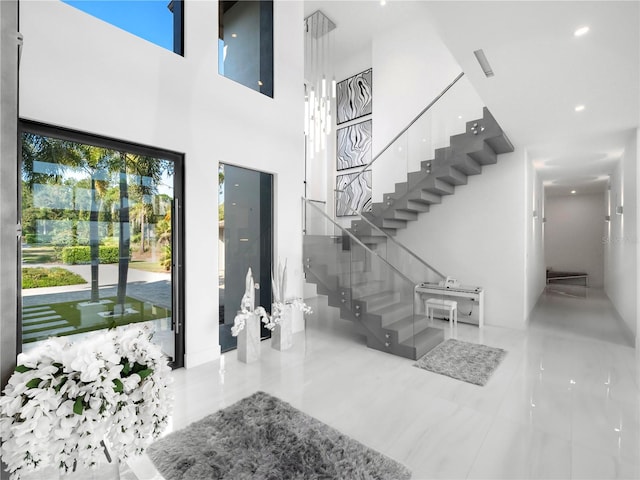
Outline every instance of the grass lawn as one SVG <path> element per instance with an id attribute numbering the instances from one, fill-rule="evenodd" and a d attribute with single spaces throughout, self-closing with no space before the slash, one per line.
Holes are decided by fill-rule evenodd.
<path id="1" fill-rule="evenodd" d="M 24 289 L 45 287 L 60 286 L 83 284 L 88 283 L 81 276 L 63 268 L 57 267 L 48 268 L 44 267 L 26 267 L 22 269 L 22 288 Z"/>
<path id="2" fill-rule="evenodd" d="M 109 299 L 110 303 L 92 305 L 84 308 L 81 304 L 88 303 L 87 301 L 76 301 L 46 304 L 23 308 L 23 342 L 25 343 L 43 340 L 53 335 L 58 336 L 69 335 L 158 319 L 171 318 L 171 310 L 164 308 L 130 297 L 126 297 L 125 306 L 128 310 L 127 314 L 120 316 L 104 317 L 98 314 L 114 310 L 116 303 L 116 297 L 101 298 L 102 302 Z"/>
<path id="3" fill-rule="evenodd" d="M 129 263 L 129 267 L 135 269 L 149 272 L 160 273 L 170 273 L 166 269 L 159 264 L 159 262 L 155 262 L 139 260 L 134 260 Z"/>

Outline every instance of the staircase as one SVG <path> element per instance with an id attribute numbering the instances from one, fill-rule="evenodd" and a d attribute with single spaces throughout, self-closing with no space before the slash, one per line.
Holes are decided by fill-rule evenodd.
<path id="1" fill-rule="evenodd" d="M 514 147 L 487 108 L 485 106 L 482 118 L 466 123 L 466 132 L 450 136 L 450 146 L 436 150 L 434 158 L 420 162 L 421 170 L 408 173 L 406 182 L 395 183 L 395 192 L 383 194 L 383 202 L 373 204 L 370 211 L 360 213 L 348 228 L 341 227 L 315 203 L 305 199 L 306 226 L 303 249 L 306 281 L 316 285 L 318 294 L 327 295 L 329 304 L 340 309 L 341 318 L 355 322 L 365 337 L 369 347 L 413 359 L 419 358 L 444 340 L 444 330 L 431 326 L 414 294 L 416 284 L 427 281 L 436 282 L 445 278 L 442 274 L 420 259 L 393 238 L 398 230 L 419 219 L 421 213 L 428 212 L 431 205 L 441 203 L 444 196 L 454 194 L 456 186 L 466 185 L 470 175 L 479 175 L 484 165 L 495 164 L 500 154 L 514 151 Z"/>
<path id="2" fill-rule="evenodd" d="M 444 340 L 443 330 L 429 326 L 428 319 L 423 315 L 416 315 L 414 308 L 413 289 L 414 285 L 412 281 L 403 282 L 397 271 L 394 278 L 388 279 L 388 271 L 381 274 L 380 265 L 375 265 L 375 254 L 363 244 L 359 244 L 356 238 L 347 234 L 340 236 L 305 235 L 304 250 L 306 281 L 316 285 L 317 293 L 328 297 L 328 305 L 339 308 L 341 318 L 352 321 L 358 325 L 361 333 L 365 335 L 368 347 L 412 359 L 418 359 Z"/>
<path id="3" fill-rule="evenodd" d="M 419 213 L 428 212 L 431 205 L 442 203 L 443 196 L 454 194 L 456 186 L 465 185 L 470 175 L 480 175 L 483 166 L 497 163 L 498 154 L 512 152 L 514 147 L 487 108 L 483 110 L 483 118 L 466 123 L 466 132 L 450 137 L 450 146 L 435 150 L 435 158 L 421 162 L 422 170 L 409 173 L 406 182 L 396 183 L 394 192 L 385 194 L 383 202 L 372 204 L 371 212 L 363 212 L 362 216 L 391 235 L 395 235 L 398 229 L 407 227 L 408 223 L 419 219 Z M 368 225 L 361 220 L 354 220 L 350 229 L 355 232 L 368 232 Z"/>

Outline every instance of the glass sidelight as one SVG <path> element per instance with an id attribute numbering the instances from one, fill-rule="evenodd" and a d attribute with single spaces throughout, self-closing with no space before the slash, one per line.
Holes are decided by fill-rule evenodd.
<path id="1" fill-rule="evenodd" d="M 260 305 L 270 312 L 271 296 L 272 241 L 273 236 L 272 229 L 272 175 L 248 169 L 225 164 L 221 164 L 219 168 L 219 310 L 219 335 L 222 352 L 236 348 L 236 338 L 231 335 L 231 329 L 245 291 L 245 281 L 248 268 L 251 268 L 254 280 L 259 286 L 259 290 L 255 292 L 256 306 Z M 263 326 L 261 333 L 263 338 L 270 337 L 270 331 Z"/>
<path id="2" fill-rule="evenodd" d="M 175 366 L 182 366 L 183 348 L 181 294 L 182 257 L 180 248 L 182 235 L 181 186 L 182 156 L 175 154 L 24 122 L 21 134 L 21 209 L 22 227 L 21 262 L 22 302 L 19 320 L 23 351 L 51 336 L 85 336 L 96 330 L 136 323 L 151 323 L 155 328 L 154 338 Z"/>

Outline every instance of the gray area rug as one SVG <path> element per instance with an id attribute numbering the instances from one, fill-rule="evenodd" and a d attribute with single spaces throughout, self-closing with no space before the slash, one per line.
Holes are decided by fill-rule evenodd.
<path id="1" fill-rule="evenodd" d="M 165 437 L 153 443 L 146 452 L 166 480 L 253 479 L 321 479 L 402 480 L 411 478 L 411 472 L 404 466 L 344 435 L 334 429 L 294 408 L 289 404 L 263 392 L 257 392 L 249 397 Z"/>
<path id="2" fill-rule="evenodd" d="M 449 339 L 434 348 L 416 362 L 414 366 L 480 386 L 484 386 L 500 363 L 507 352 L 502 349 L 488 346 Z"/>

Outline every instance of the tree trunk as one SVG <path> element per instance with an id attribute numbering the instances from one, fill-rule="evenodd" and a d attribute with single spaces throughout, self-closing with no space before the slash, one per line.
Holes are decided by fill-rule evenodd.
<path id="1" fill-rule="evenodd" d="M 140 240 L 140 254 L 144 254 L 145 250 L 145 214 L 144 203 L 143 206 L 140 211 L 140 231 L 141 235 Z"/>
<path id="2" fill-rule="evenodd" d="M 89 236 L 91 267 L 91 302 L 99 302 L 99 242 L 98 219 L 98 208 L 96 196 L 96 185 L 95 176 L 92 174 L 91 183 L 91 201 L 89 223 Z"/>
<path id="3" fill-rule="evenodd" d="M 130 237 L 129 208 L 128 189 L 126 173 L 126 154 L 121 154 L 122 164 L 121 162 L 119 189 L 120 200 L 119 221 L 120 226 L 119 233 L 119 260 L 118 277 L 117 302 L 120 314 L 123 315 L 125 307 L 127 282 L 130 252 Z"/>

